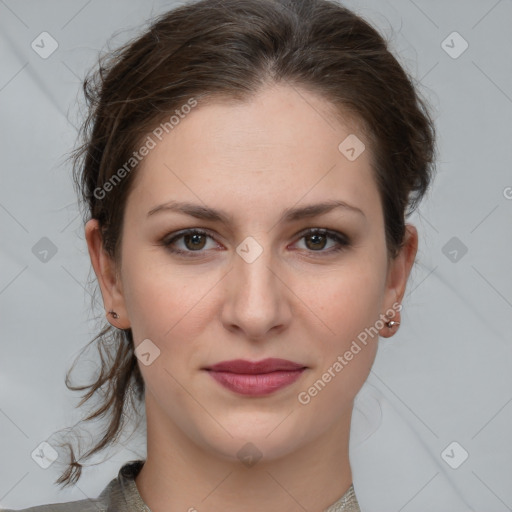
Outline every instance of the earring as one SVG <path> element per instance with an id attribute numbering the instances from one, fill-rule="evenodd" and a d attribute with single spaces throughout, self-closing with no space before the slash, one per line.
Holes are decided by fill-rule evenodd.
<path id="1" fill-rule="evenodd" d="M 115 311 L 111 310 L 110 312 L 109 310 L 109 314 L 115 319 L 118 319 L 119 317 L 119 316 Z"/>
<path id="2" fill-rule="evenodd" d="M 388 321 L 386 324 L 387 327 L 390 328 L 394 327 L 395 325 L 398 326 L 400 325 L 400 322 L 394 321 Z"/>

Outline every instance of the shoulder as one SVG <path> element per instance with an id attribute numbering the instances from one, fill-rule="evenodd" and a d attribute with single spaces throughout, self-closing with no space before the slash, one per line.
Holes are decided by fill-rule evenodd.
<path id="1" fill-rule="evenodd" d="M 6 509 L 0 508 L 0 512 L 106 512 L 107 506 L 99 500 L 85 499 L 87 500 L 82 500 L 64 503 L 59 503 L 43 505 L 22 509 Z"/>
<path id="2" fill-rule="evenodd" d="M 134 480 L 144 463 L 143 459 L 127 462 L 120 470 L 117 477 L 110 481 L 99 496 L 95 499 L 90 498 L 82 500 L 70 502 L 41 505 L 23 509 L 10 509 L 0 508 L 0 512 L 105 512 L 115 510 L 121 510 L 124 512 L 129 512 L 141 510 L 143 503 L 138 493 Z"/>

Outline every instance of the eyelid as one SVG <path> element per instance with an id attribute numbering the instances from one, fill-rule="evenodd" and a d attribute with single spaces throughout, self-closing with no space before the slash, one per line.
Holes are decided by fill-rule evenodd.
<path id="1" fill-rule="evenodd" d="M 349 237 L 342 232 L 336 230 L 325 228 L 317 228 L 313 227 L 311 228 L 307 228 L 299 232 L 296 236 L 296 238 L 301 238 L 309 234 L 323 234 L 328 235 L 331 237 L 338 237 L 342 239 L 347 243 L 351 242 L 350 241 Z"/>

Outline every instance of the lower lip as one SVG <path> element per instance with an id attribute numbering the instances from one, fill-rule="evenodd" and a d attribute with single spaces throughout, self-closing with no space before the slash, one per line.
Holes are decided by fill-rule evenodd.
<path id="1" fill-rule="evenodd" d="M 209 374 L 219 383 L 229 389 L 237 393 L 245 395 L 256 396 L 266 395 L 285 387 L 296 381 L 301 375 L 306 368 L 295 370 L 279 371 L 263 374 L 237 374 L 228 372 L 208 371 Z"/>

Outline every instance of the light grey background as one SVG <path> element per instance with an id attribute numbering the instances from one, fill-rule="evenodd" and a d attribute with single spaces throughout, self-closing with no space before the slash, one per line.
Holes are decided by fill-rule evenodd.
<path id="1" fill-rule="evenodd" d="M 420 232 L 419 258 L 408 286 L 400 330 L 394 337 L 380 340 L 377 358 L 369 378 L 356 400 L 350 445 L 355 487 L 363 512 L 475 511 L 500 512 L 512 510 L 512 340 L 510 324 L 512 309 L 512 170 L 512 0 L 466 0 L 356 0 L 344 2 L 376 25 L 390 40 L 401 61 L 422 85 L 421 90 L 433 106 L 439 138 L 438 171 L 432 192 L 411 220 Z M 144 436 L 138 436 L 93 460 L 111 459 L 86 471 L 77 485 L 62 492 L 53 483 L 58 474 L 55 464 L 44 471 L 30 456 L 40 443 L 79 420 L 81 410 L 73 411 L 80 395 L 66 390 L 63 377 L 77 354 L 95 332 L 90 310 L 91 298 L 84 289 L 90 269 L 82 225 L 65 158 L 74 145 L 80 118 L 76 100 L 81 98 L 81 80 L 109 39 L 112 47 L 137 34 L 151 16 L 175 6 L 173 2 L 132 0 L 118 1 L 0 0 L 0 132 L 1 154 L 0 219 L 2 230 L 0 273 L 1 350 L 0 369 L 0 506 L 15 508 L 96 497 L 125 461 L 145 457 Z M 52 55 L 43 60 L 30 45 L 45 30 L 60 45 Z M 54 256 L 38 253 L 36 244 L 46 236 L 58 249 Z M 446 463 L 458 461 L 464 449 L 470 456 L 455 470 Z M 455 31 L 470 45 L 465 52 L 455 58 L 463 43 Z M 457 445 L 443 457 L 442 453 L 454 440 Z M 454 236 L 459 247 L 446 245 Z"/>

